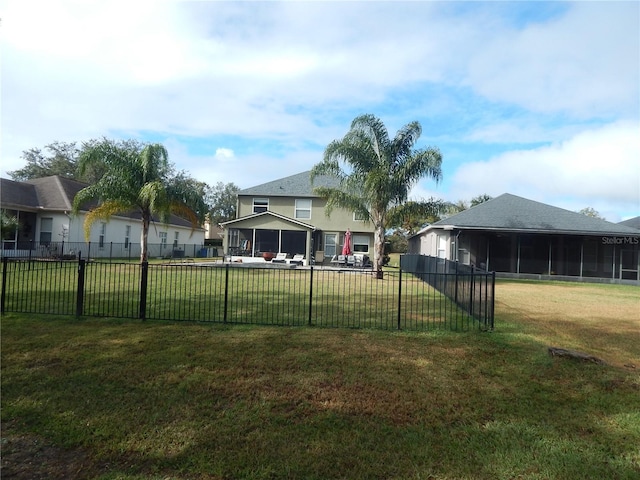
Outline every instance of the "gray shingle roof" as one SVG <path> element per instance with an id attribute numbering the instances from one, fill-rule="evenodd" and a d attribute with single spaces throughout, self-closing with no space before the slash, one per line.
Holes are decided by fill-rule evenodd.
<path id="1" fill-rule="evenodd" d="M 310 180 L 310 170 L 297 174 L 238 191 L 238 195 L 247 196 L 284 196 L 307 197 L 318 197 L 313 192 L 313 187 L 323 186 L 338 187 L 338 178 L 327 176 L 320 176 L 316 177 L 313 186 Z"/>
<path id="2" fill-rule="evenodd" d="M 620 225 L 621 225 L 633 228 L 637 230 L 640 230 L 640 216 L 638 216 L 618 223 Z"/>
<path id="3" fill-rule="evenodd" d="M 504 194 L 433 224 L 432 227 L 440 227 L 451 226 L 464 229 L 476 229 L 514 231 L 525 231 L 547 233 L 639 235 L 639 231 L 630 227 L 610 222 L 509 194 Z"/>
<path id="4" fill-rule="evenodd" d="M 7 209 L 36 210 L 39 205 L 38 198 L 35 187 L 31 185 L 7 179 L 0 178 L 0 206 Z"/>
<path id="5" fill-rule="evenodd" d="M 78 181 L 56 175 L 52 176 L 32 179 L 24 182 L 18 182 L 4 178 L 0 178 L 0 206 L 3 208 L 30 211 L 41 209 L 52 211 L 71 211 L 73 199 L 77 193 L 89 185 Z M 191 223 L 187 220 L 171 214 L 169 224 L 190 227 Z M 139 220 L 141 216 L 137 211 L 117 215 L 117 216 Z M 99 202 L 91 201 L 82 208 L 87 209 L 95 207 Z M 159 219 L 154 216 L 153 221 L 159 223 Z"/>
<path id="6" fill-rule="evenodd" d="M 73 200 L 79 191 L 88 186 L 87 184 L 56 175 L 52 176 L 32 179 L 25 182 L 34 186 L 38 197 L 39 205 L 51 210 L 62 210 L 67 211 L 71 210 Z"/>

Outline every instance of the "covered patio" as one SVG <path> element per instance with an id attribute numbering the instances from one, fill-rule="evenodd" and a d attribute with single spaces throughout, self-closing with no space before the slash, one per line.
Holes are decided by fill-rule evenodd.
<path id="1" fill-rule="evenodd" d="M 223 246 L 226 259 L 230 261 L 241 261 L 245 263 L 253 263 L 270 261 L 272 257 L 279 253 L 285 253 L 290 260 L 295 255 L 304 255 L 303 265 L 309 265 L 312 257 L 314 233 L 316 229 L 311 225 L 272 212 L 266 211 L 226 222 L 220 225 L 224 227 Z"/>

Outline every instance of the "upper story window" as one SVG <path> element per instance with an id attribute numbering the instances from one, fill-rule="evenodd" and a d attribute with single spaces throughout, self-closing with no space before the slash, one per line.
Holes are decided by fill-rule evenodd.
<path id="1" fill-rule="evenodd" d="M 362 214 L 358 212 L 354 212 L 353 216 L 353 220 L 355 221 L 364 222 L 369 220 L 368 217 L 369 216 L 363 216 Z"/>
<path id="2" fill-rule="evenodd" d="M 253 213 L 260 213 L 268 211 L 269 207 L 269 199 L 267 198 L 254 198 L 253 201 Z"/>
<path id="3" fill-rule="evenodd" d="M 299 219 L 311 219 L 311 207 L 312 203 L 311 199 L 295 199 L 295 207 L 294 218 Z"/>

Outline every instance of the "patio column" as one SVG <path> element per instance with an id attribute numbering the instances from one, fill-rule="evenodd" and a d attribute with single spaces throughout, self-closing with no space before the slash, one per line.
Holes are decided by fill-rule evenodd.
<path id="1" fill-rule="evenodd" d="M 252 239 L 251 252 L 251 256 L 253 257 L 255 256 L 256 236 L 256 228 L 252 229 Z"/>

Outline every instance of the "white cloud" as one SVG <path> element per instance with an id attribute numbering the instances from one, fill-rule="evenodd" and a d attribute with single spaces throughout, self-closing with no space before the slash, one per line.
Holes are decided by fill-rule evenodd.
<path id="1" fill-rule="evenodd" d="M 639 124 L 622 122 L 584 131 L 565 141 L 534 149 L 510 151 L 484 162 L 474 162 L 461 165 L 454 175 L 451 190 L 453 197 L 467 199 L 482 193 L 487 193 L 494 196 L 504 193 L 511 193 L 558 206 L 575 210 L 590 206 L 598 210 L 618 210 L 617 215 L 622 215 L 624 210 L 640 212 L 640 159 Z"/>
<path id="2" fill-rule="evenodd" d="M 218 148 L 217 150 L 216 148 L 215 156 L 216 160 L 225 161 L 227 161 L 234 158 L 234 153 L 232 149 L 224 148 Z"/>
<path id="3" fill-rule="evenodd" d="M 581 117 L 607 114 L 622 111 L 637 118 L 640 94 L 640 77 L 638 65 L 640 61 L 639 8 L 638 2 L 578 2 L 570 4 L 567 14 L 545 23 L 533 24 L 521 30 L 500 30 L 479 48 L 470 62 L 468 81 L 473 88 L 490 99 L 512 103 L 536 112 L 563 112 Z"/>

